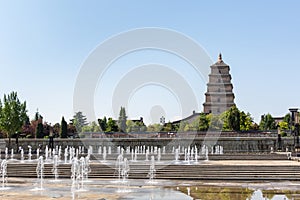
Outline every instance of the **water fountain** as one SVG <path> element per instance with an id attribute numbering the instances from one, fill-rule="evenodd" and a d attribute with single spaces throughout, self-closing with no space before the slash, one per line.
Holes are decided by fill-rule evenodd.
<path id="1" fill-rule="evenodd" d="M 148 157 L 149 155 L 149 149 L 147 149 L 145 155 L 145 161 L 149 161 Z"/>
<path id="2" fill-rule="evenodd" d="M 72 161 L 71 172 L 72 188 L 72 189 L 74 188 L 79 189 L 79 186 L 78 181 L 80 177 L 80 170 L 79 163 L 77 158 L 73 158 Z"/>
<path id="3" fill-rule="evenodd" d="M 116 163 L 117 167 L 118 175 L 118 179 L 117 184 L 118 182 L 118 188 L 117 192 L 120 193 L 126 193 L 132 191 L 128 189 L 129 183 L 128 178 L 130 169 L 128 160 L 125 158 L 123 159 L 122 155 L 119 155 Z"/>
<path id="4" fill-rule="evenodd" d="M 129 145 L 126 149 L 126 154 L 130 154 L 130 147 Z"/>
<path id="5" fill-rule="evenodd" d="M 79 170 L 78 168 L 79 173 L 77 178 L 79 179 L 80 188 L 79 191 L 83 191 L 84 189 L 84 181 L 85 165 L 86 165 L 85 162 L 85 158 L 83 157 L 81 157 L 79 161 Z"/>
<path id="6" fill-rule="evenodd" d="M 162 149 L 158 148 L 158 152 L 157 161 L 160 162 L 161 158 L 161 150 Z"/>
<path id="7" fill-rule="evenodd" d="M 90 164 L 90 157 L 86 156 L 88 157 L 85 157 L 85 162 L 84 169 L 83 178 L 84 182 L 91 182 L 88 180 L 88 176 L 91 171 Z"/>
<path id="8" fill-rule="evenodd" d="M 19 150 L 20 148 L 20 158 L 22 164 L 24 161 L 24 151 L 20 146 Z"/>
<path id="9" fill-rule="evenodd" d="M 194 159 L 194 148 L 192 148 L 190 154 L 190 159 L 193 163 Z"/>
<path id="10" fill-rule="evenodd" d="M 221 150 L 220 148 L 220 154 L 223 155 L 224 153 L 224 151 L 223 146 L 220 146 Z"/>
<path id="11" fill-rule="evenodd" d="M 209 155 L 208 157 L 209 151 L 208 153 L 208 148 L 206 146 L 205 153 L 205 161 L 209 161 Z"/>
<path id="12" fill-rule="evenodd" d="M 194 158 L 196 164 L 197 162 L 198 164 L 198 149 L 195 145 L 195 160 Z"/>
<path id="13" fill-rule="evenodd" d="M 68 147 L 66 147 L 64 153 L 64 163 L 67 164 L 68 160 Z"/>
<path id="14" fill-rule="evenodd" d="M 49 152 L 48 146 L 46 146 L 45 149 L 45 161 L 48 160 Z"/>
<path id="15" fill-rule="evenodd" d="M 116 165 L 116 169 L 118 176 L 118 181 L 121 182 L 121 178 L 122 168 L 123 160 L 123 156 L 120 154 L 117 158 Z"/>
<path id="16" fill-rule="evenodd" d="M 176 149 L 175 152 L 175 163 L 178 163 L 179 161 L 179 149 Z"/>
<path id="17" fill-rule="evenodd" d="M 59 158 L 58 160 L 58 155 L 55 155 L 53 159 L 53 165 L 52 172 L 54 176 L 55 179 L 54 180 L 56 183 L 58 180 L 59 175 L 58 172 L 58 167 L 59 163 L 58 165 Z"/>
<path id="18" fill-rule="evenodd" d="M 82 154 L 80 149 L 74 149 L 75 151 L 75 157 L 78 158 L 80 157 L 78 156 Z"/>
<path id="19" fill-rule="evenodd" d="M 36 155 L 37 157 L 36 156 L 37 160 L 39 158 L 40 150 L 38 147 Z"/>
<path id="20" fill-rule="evenodd" d="M 94 195 L 95 191 L 99 194 L 109 191 L 115 191 L 117 187 L 121 189 L 117 192 L 127 193 L 130 195 L 134 194 L 138 189 L 139 191 L 139 196 L 142 191 L 148 190 L 149 188 L 154 189 L 153 193 L 157 193 L 157 189 L 168 184 L 165 180 L 161 181 L 157 181 L 158 175 L 157 168 L 167 163 L 166 159 L 171 157 L 171 163 L 175 164 L 175 163 L 184 165 L 190 161 L 190 164 L 196 164 L 200 154 L 202 159 L 206 157 L 208 161 L 208 153 L 210 153 L 211 147 L 207 148 L 205 145 L 203 153 L 199 147 L 200 146 L 191 146 L 190 148 L 186 146 L 185 152 L 186 162 L 180 161 L 180 154 L 183 161 L 183 155 L 181 152 L 182 147 L 178 147 L 178 144 L 175 148 L 173 156 L 171 153 L 173 147 L 168 147 L 167 150 L 166 155 L 162 155 L 164 150 L 159 148 L 152 147 L 154 154 L 150 154 L 151 147 L 146 147 L 142 146 L 132 150 L 133 154 L 133 160 L 135 159 L 135 155 L 140 156 L 138 163 L 134 163 L 134 168 L 130 169 L 129 168 L 128 160 L 123 157 L 130 157 L 130 155 L 126 155 L 128 148 L 122 149 L 123 148 L 118 149 L 120 153 L 115 164 L 116 168 L 115 181 L 111 182 L 114 184 L 111 188 L 109 185 L 103 187 L 98 185 L 107 185 L 107 180 L 99 180 L 93 179 L 95 184 L 86 184 L 90 170 L 89 163 L 92 163 L 92 168 L 98 164 L 93 161 L 89 162 L 89 156 L 83 157 L 79 159 L 74 156 L 72 166 L 72 187 L 76 195 L 84 197 L 85 193 L 79 193 L 87 189 Z M 66 194 L 65 190 L 69 188 L 71 181 L 63 181 L 64 184 L 55 184 L 50 182 L 58 180 L 63 180 L 61 176 L 65 174 L 66 166 L 70 167 L 70 165 L 64 165 L 63 169 L 59 164 L 60 164 L 58 155 L 54 155 L 53 159 L 49 160 L 47 163 L 53 165 L 52 171 L 54 180 L 46 181 L 42 182 L 44 178 L 45 180 L 47 164 L 43 173 L 43 160 L 38 159 L 39 161 L 37 168 L 38 184 L 41 186 L 35 185 L 37 191 L 41 190 L 45 190 L 49 191 L 47 195 L 58 195 L 65 196 Z M 184 188 L 180 190 L 193 195 L 194 187 L 183 184 Z M 135 173 L 132 178 L 144 178 L 147 180 L 128 180 L 129 169 Z M 7 180 L 2 175 L 4 165 L 1 165 L 0 172 L 0 182 L 2 179 L 2 188 L 5 183 L 3 180 Z M 215 146 L 214 150 L 214 154 L 221 154 L 222 150 L 222 146 Z M 67 147 L 64 152 L 66 153 L 65 158 L 65 163 L 69 163 L 68 156 L 69 149 Z M 14 165 L 19 165 L 19 162 L 6 161 L 9 163 L 8 168 Z M 116 156 L 117 149 L 113 149 L 113 154 L 109 157 L 110 159 Z M 143 154 L 145 153 L 147 162 L 143 159 L 140 159 L 145 156 L 136 154 Z M 143 171 L 139 177 L 136 170 Z M 55 191 L 52 187 L 56 186 L 61 187 Z M 71 147 L 72 156 L 76 149 Z M 175 168 L 186 167 L 191 167 L 189 166 L 175 166 Z M 61 169 L 59 177 L 57 169 Z M 111 160 L 107 163 L 111 166 L 112 162 Z M 32 162 L 27 164 L 33 165 L 36 162 Z M 40 192 L 42 195 L 47 194 L 44 192 Z M 91 148 L 87 148 L 89 154 Z M 160 155 L 162 160 L 158 162 Z M 53 190 L 56 194 L 51 194 Z M 128 194 L 118 194 L 124 196 Z M 56 149 L 55 152 L 59 152 L 59 150 Z M 141 188 L 136 189 L 139 185 Z M 156 151 L 158 155 L 154 155 Z M 138 168 L 141 164 L 142 168 Z M 154 185 L 156 181 L 158 184 Z M 190 187 L 190 192 L 189 189 L 186 187 Z M 93 186 L 97 185 L 96 188 Z"/>
<path id="21" fill-rule="evenodd" d="M 187 195 L 190 196 L 191 196 L 190 190 L 191 191 L 190 187 L 187 187 Z"/>
<path id="22" fill-rule="evenodd" d="M 121 152 L 120 148 L 121 150 L 121 147 L 119 145 L 117 148 L 117 154 L 119 155 Z"/>
<path id="23" fill-rule="evenodd" d="M 148 175 L 149 179 L 148 183 L 153 184 L 155 183 L 154 179 L 156 175 L 155 164 L 155 160 L 154 156 L 151 156 L 151 162 L 149 171 Z"/>
<path id="24" fill-rule="evenodd" d="M 89 156 L 93 154 L 93 147 L 91 146 L 89 146 L 88 151 L 88 157 L 91 157 Z"/>
<path id="25" fill-rule="evenodd" d="M 28 146 L 28 161 L 31 161 L 32 157 L 32 147 L 30 146 Z"/>
<path id="26" fill-rule="evenodd" d="M 134 150 L 132 150 L 131 153 L 131 160 L 133 163 L 134 159 Z"/>
<path id="27" fill-rule="evenodd" d="M 68 160 L 70 164 L 72 164 L 73 158 L 73 147 L 70 147 L 66 150 L 68 150 L 68 154 L 69 158 Z"/>
<path id="28" fill-rule="evenodd" d="M 14 149 L 11 149 L 11 160 L 15 159 L 14 158 Z"/>
<path id="29" fill-rule="evenodd" d="M 107 154 L 106 150 L 106 146 L 103 147 L 103 152 L 102 157 L 103 155 L 103 161 L 106 161 Z"/>
<path id="30" fill-rule="evenodd" d="M 108 149 L 108 154 L 111 155 L 112 153 L 111 146 L 109 146 Z"/>
<path id="31" fill-rule="evenodd" d="M 8 148 L 6 146 L 5 151 L 5 160 L 9 159 L 8 158 Z"/>
<path id="32" fill-rule="evenodd" d="M 124 158 L 123 165 L 121 171 L 122 181 L 123 183 L 127 182 L 127 181 L 129 174 L 130 169 L 129 164 L 127 158 Z"/>
<path id="33" fill-rule="evenodd" d="M 190 147 L 188 147 L 187 152 L 186 158 L 186 162 L 189 166 L 190 162 L 191 152 Z"/>
<path id="34" fill-rule="evenodd" d="M 39 188 L 35 188 L 34 190 L 44 190 L 43 185 L 44 165 L 44 161 L 43 156 L 40 156 L 38 160 L 37 167 L 36 166 L 37 179 L 39 183 Z"/>
<path id="35" fill-rule="evenodd" d="M 98 153 L 99 155 L 102 154 L 102 147 L 100 145 L 98 148 Z"/>
<path id="36" fill-rule="evenodd" d="M 134 157 L 134 162 L 137 162 L 137 154 L 138 150 L 136 149 L 135 148 Z"/>
<path id="37" fill-rule="evenodd" d="M 188 152 L 186 148 L 185 147 L 184 154 L 184 161 L 185 163 L 188 162 Z"/>
<path id="38" fill-rule="evenodd" d="M 62 160 L 61 159 L 61 154 L 62 152 L 61 145 L 58 150 L 58 161 Z"/>
<path id="39" fill-rule="evenodd" d="M 72 187 L 72 191 L 76 191 L 80 192 L 82 191 L 86 191 L 86 189 L 84 189 L 84 182 L 88 181 L 87 180 L 88 175 L 87 175 L 89 171 L 86 169 L 89 169 L 89 166 L 87 166 L 87 162 L 86 158 L 82 157 L 78 160 L 76 157 L 72 159 L 71 173 Z"/>
<path id="40" fill-rule="evenodd" d="M 142 153 L 145 154 L 146 152 L 146 147 L 147 146 L 143 145 L 143 149 Z"/>
<path id="41" fill-rule="evenodd" d="M 1 186 L 0 191 L 2 190 L 6 190 L 10 188 L 6 187 L 7 179 L 7 160 L 3 160 L 1 161 L 0 172 L 2 187 Z"/>

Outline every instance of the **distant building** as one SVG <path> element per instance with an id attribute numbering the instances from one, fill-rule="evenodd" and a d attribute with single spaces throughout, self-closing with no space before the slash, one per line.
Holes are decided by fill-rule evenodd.
<path id="1" fill-rule="evenodd" d="M 284 121 L 284 117 L 273 117 L 274 120 L 276 124 L 276 126 L 280 124 L 279 123 Z"/>
<path id="2" fill-rule="evenodd" d="M 140 117 L 140 119 L 134 119 L 130 120 L 133 121 L 135 123 L 139 123 L 144 124 L 143 119 L 143 117 Z"/>
<path id="3" fill-rule="evenodd" d="M 207 113 L 220 114 L 227 110 L 236 104 L 234 102 L 235 96 L 233 92 L 233 86 L 231 82 L 230 68 L 222 59 L 222 55 L 220 54 L 217 62 L 211 66 L 211 72 L 209 76 L 209 81 L 207 85 L 207 91 L 205 94 L 206 98 L 205 99 L 205 103 L 203 104 L 204 108 L 204 113 Z"/>
<path id="4" fill-rule="evenodd" d="M 183 119 L 172 122 L 173 125 L 180 125 L 181 122 L 191 123 L 197 119 L 197 117 L 201 114 L 199 113 L 198 113 L 194 111 L 193 111 L 192 115 L 189 116 Z"/>

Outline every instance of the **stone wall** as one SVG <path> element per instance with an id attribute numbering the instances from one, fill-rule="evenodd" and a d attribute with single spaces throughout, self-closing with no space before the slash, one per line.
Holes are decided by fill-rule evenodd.
<path id="1" fill-rule="evenodd" d="M 217 139 L 213 138 L 198 137 L 196 138 L 116 138 L 82 139 L 54 139 L 54 146 L 62 146 L 63 149 L 68 146 L 86 146 L 84 147 L 92 146 L 96 150 L 100 146 L 112 146 L 114 150 L 118 146 L 122 146 L 125 148 L 129 146 L 131 147 L 138 146 L 156 146 L 161 147 L 165 146 L 167 150 L 171 151 L 173 147 L 184 146 L 196 146 L 200 149 L 203 144 L 210 146 L 219 145 L 224 147 L 224 153 L 263 153 L 270 152 L 272 147 L 275 151 L 278 145 L 276 137 L 221 137 Z M 49 140 L 45 139 L 19 139 L 19 146 L 22 146 L 25 151 L 27 151 L 29 144 L 33 150 L 37 149 L 40 145 L 40 148 L 45 148 L 49 144 Z M 286 148 L 292 148 L 293 144 L 293 138 L 282 138 L 282 149 L 284 152 Z M 3 152 L 5 145 L 8 146 L 8 139 L 3 139 L 0 143 L 2 151 Z M 12 144 L 11 144 L 14 149 L 17 149 L 17 145 L 14 138 L 12 140 Z"/>

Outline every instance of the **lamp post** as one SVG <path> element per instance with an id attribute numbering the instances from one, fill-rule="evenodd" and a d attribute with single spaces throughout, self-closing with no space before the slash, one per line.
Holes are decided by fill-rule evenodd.
<path id="1" fill-rule="evenodd" d="M 299 123 L 297 123 L 296 122 L 295 127 L 294 133 L 295 133 L 296 140 L 295 143 L 296 141 L 295 148 L 296 156 L 298 157 L 299 154 L 300 156 L 300 152 L 299 137 Z"/>
<path id="2" fill-rule="evenodd" d="M 293 136 L 294 142 L 294 151 L 297 157 L 300 152 L 299 139 L 299 116 L 298 109 L 296 108 L 292 108 L 290 109 L 289 110 L 291 114 L 291 118 L 290 122 L 291 132 Z"/>

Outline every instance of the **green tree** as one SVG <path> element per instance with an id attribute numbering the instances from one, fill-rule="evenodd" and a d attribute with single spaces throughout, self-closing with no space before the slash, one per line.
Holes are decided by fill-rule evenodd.
<path id="1" fill-rule="evenodd" d="M 253 129 L 253 120 L 250 114 L 251 113 L 244 114 L 246 113 L 242 111 L 241 113 L 240 111 L 240 130 L 245 131 L 247 131 Z"/>
<path id="2" fill-rule="evenodd" d="M 126 132 L 126 124 L 127 118 L 126 114 L 125 107 L 121 107 L 120 110 L 118 122 L 118 125 L 121 132 Z"/>
<path id="3" fill-rule="evenodd" d="M 61 124 L 57 123 L 55 124 L 54 124 L 53 129 L 53 133 L 57 138 L 59 136 L 60 130 L 60 125 Z"/>
<path id="4" fill-rule="evenodd" d="M 127 130 L 125 130 L 129 133 L 130 132 L 136 132 L 136 130 L 137 128 L 135 123 L 131 120 L 127 120 L 126 122 Z"/>
<path id="5" fill-rule="evenodd" d="M 162 131 L 167 132 L 169 132 L 176 131 L 174 125 L 170 122 L 169 122 L 165 124 L 162 130 Z"/>
<path id="6" fill-rule="evenodd" d="M 106 133 L 107 132 L 118 132 L 119 131 L 118 128 L 116 121 L 111 118 L 108 118 L 107 127 Z"/>
<path id="7" fill-rule="evenodd" d="M 25 125 L 30 125 L 30 120 L 28 116 L 26 116 Z"/>
<path id="8" fill-rule="evenodd" d="M 143 121 L 136 121 L 135 123 L 138 128 L 138 131 L 140 132 L 144 132 L 148 129 L 147 128 Z"/>
<path id="9" fill-rule="evenodd" d="M 239 109 L 235 106 L 231 107 L 227 112 L 226 110 L 227 114 L 227 120 L 228 126 L 230 130 L 239 131 L 240 129 L 240 113 Z"/>
<path id="10" fill-rule="evenodd" d="M 36 132 L 35 130 L 36 134 L 36 138 L 43 138 L 44 137 L 43 128 L 44 128 L 42 123 L 40 122 L 39 122 L 36 127 Z"/>
<path id="11" fill-rule="evenodd" d="M 4 132 L 6 132 L 9 138 L 9 149 L 11 145 L 11 139 L 12 135 L 21 130 L 21 129 L 27 118 L 26 102 L 21 103 L 17 96 L 17 92 L 12 92 L 8 95 L 4 95 L 3 102 L 3 104 L 0 99 L 0 129 Z"/>
<path id="12" fill-rule="evenodd" d="M 98 124 L 94 121 L 89 124 L 90 125 L 84 126 L 82 128 L 82 132 L 95 132 L 93 133 L 97 132 L 100 132 L 100 128 Z"/>
<path id="13" fill-rule="evenodd" d="M 68 127 L 67 123 L 64 118 L 65 117 L 62 117 L 60 129 L 60 137 L 63 138 L 67 138 L 68 136 Z"/>
<path id="14" fill-rule="evenodd" d="M 72 120 L 71 120 L 73 124 L 76 128 L 77 132 L 80 132 L 78 133 L 82 132 L 82 127 L 88 125 L 86 115 L 85 117 L 81 111 L 77 112 L 75 112 L 75 115 L 74 115 Z"/>
<path id="15" fill-rule="evenodd" d="M 275 121 L 271 114 L 265 114 L 267 115 L 262 115 L 260 123 L 260 129 L 265 131 L 268 130 L 272 130 L 276 129 L 276 126 Z"/>
<path id="16" fill-rule="evenodd" d="M 288 125 L 288 129 L 291 129 L 290 125 L 291 127 L 291 116 L 289 113 L 285 115 L 283 121 L 284 123 L 285 121 Z"/>
<path id="17" fill-rule="evenodd" d="M 148 132 L 157 132 L 162 131 L 160 130 L 164 127 L 160 124 L 150 124 L 149 126 L 148 124 L 147 131 Z"/>
<path id="18" fill-rule="evenodd" d="M 200 113 L 200 116 L 198 118 L 199 122 L 199 126 L 198 130 L 201 131 L 207 131 L 209 128 L 209 119 L 205 113 Z"/>
<path id="19" fill-rule="evenodd" d="M 210 129 L 215 130 L 222 130 L 224 121 L 222 119 L 220 115 L 214 115 L 211 113 L 207 116 L 209 120 L 209 125 Z"/>
<path id="20" fill-rule="evenodd" d="M 189 124 L 189 128 L 190 130 L 188 131 L 198 131 L 199 129 L 199 124 L 200 126 L 199 122 L 199 118 L 197 118 L 197 119 L 193 121 Z"/>
<path id="21" fill-rule="evenodd" d="M 283 122 L 279 122 L 279 125 L 278 123 L 280 130 L 281 136 L 286 136 L 288 131 L 289 131 L 289 124 L 285 121 L 281 121 Z"/>
<path id="22" fill-rule="evenodd" d="M 186 123 L 188 124 L 185 124 L 185 126 L 183 130 L 185 132 L 191 131 L 191 129 L 192 129 L 190 124 Z"/>
<path id="23" fill-rule="evenodd" d="M 137 121 L 135 122 L 131 120 L 127 120 L 126 123 L 127 130 L 125 131 L 130 132 L 144 132 L 148 129 L 147 128 L 143 122 L 139 121 Z"/>
<path id="24" fill-rule="evenodd" d="M 184 132 L 186 128 L 187 129 L 189 130 L 189 126 L 188 128 L 185 127 L 189 124 L 188 123 L 187 121 L 181 121 L 179 125 L 178 131 L 180 132 Z"/>
<path id="25" fill-rule="evenodd" d="M 107 128 L 107 120 L 105 116 L 104 117 L 103 119 L 98 119 L 98 123 L 102 132 L 106 132 Z"/>

